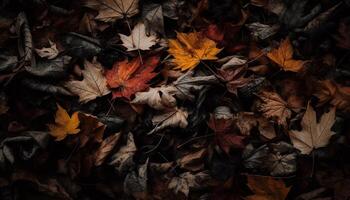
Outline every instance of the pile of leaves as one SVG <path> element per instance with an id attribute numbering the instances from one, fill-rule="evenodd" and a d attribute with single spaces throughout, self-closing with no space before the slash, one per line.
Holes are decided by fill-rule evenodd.
<path id="1" fill-rule="evenodd" d="M 350 198 L 350 17 L 350 1 L 346 0 L 107 0 L 2 0 L 0 6 L 0 198 L 5 200 L 140 199 L 215 199 L 277 200 L 290 199 L 305 200 L 328 199 L 346 200 Z"/>

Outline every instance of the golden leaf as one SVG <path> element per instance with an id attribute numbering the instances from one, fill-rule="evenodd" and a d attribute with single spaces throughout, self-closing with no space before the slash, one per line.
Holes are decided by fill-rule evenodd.
<path id="1" fill-rule="evenodd" d="M 181 69 L 181 71 L 190 70 L 195 68 L 199 64 L 201 60 L 215 60 L 217 59 L 216 55 L 222 50 L 217 48 L 216 47 L 216 43 L 213 41 L 207 38 L 202 34 L 197 32 L 191 33 L 177 33 L 177 39 L 169 39 L 169 53 L 175 58 L 174 62 L 176 65 L 176 69 Z"/>
<path id="2" fill-rule="evenodd" d="M 69 115 L 66 110 L 59 105 L 57 104 L 58 109 L 57 109 L 55 117 L 55 124 L 48 124 L 48 126 L 50 130 L 50 134 L 57 139 L 56 140 L 56 141 L 60 141 L 64 139 L 68 134 L 76 134 L 81 130 L 78 127 L 80 123 L 78 116 L 78 112 L 74 112 L 71 117 Z"/>
<path id="3" fill-rule="evenodd" d="M 284 70 L 286 71 L 299 72 L 303 67 L 306 62 L 306 61 L 299 60 L 295 60 L 291 57 L 293 57 L 293 48 L 289 39 L 288 37 L 287 39 L 283 40 L 278 48 L 272 50 L 272 51 L 267 54 L 268 58 L 269 58 L 277 64 Z"/>

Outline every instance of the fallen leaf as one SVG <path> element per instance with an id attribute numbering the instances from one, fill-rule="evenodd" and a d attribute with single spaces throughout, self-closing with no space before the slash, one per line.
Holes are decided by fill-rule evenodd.
<path id="1" fill-rule="evenodd" d="M 121 147 L 118 152 L 113 155 L 112 154 L 111 160 L 109 164 L 110 165 L 114 166 L 114 167 L 117 171 L 122 173 L 123 172 L 127 171 L 128 169 L 134 165 L 133 157 L 137 149 L 135 144 L 133 134 L 130 132 L 129 132 L 127 137 L 127 141 L 126 145 Z"/>
<path id="2" fill-rule="evenodd" d="M 131 95 L 144 90 L 148 88 L 148 82 L 158 74 L 152 71 L 157 67 L 159 61 L 159 57 L 154 56 L 148 58 L 144 60 L 142 65 L 140 58 L 135 58 L 130 61 L 125 60 L 123 61 L 114 63 L 112 70 L 107 70 L 106 75 L 107 82 L 109 86 L 112 90 L 113 98 L 124 97 L 130 100 Z"/>
<path id="3" fill-rule="evenodd" d="M 50 47 L 46 48 L 44 47 L 40 49 L 35 49 L 36 53 L 41 57 L 43 58 L 52 59 L 56 58 L 59 53 L 58 49 L 57 48 L 55 43 L 50 40 L 49 39 L 49 43 Z"/>
<path id="4" fill-rule="evenodd" d="M 147 183 L 148 179 L 147 175 L 148 175 L 147 171 L 148 167 L 148 159 L 147 159 L 145 164 L 141 165 L 137 170 L 138 171 L 132 171 L 126 175 L 124 182 L 124 191 L 128 194 L 132 195 L 134 198 L 138 200 L 143 199 L 147 199 Z"/>
<path id="5" fill-rule="evenodd" d="M 202 34 L 198 32 L 194 32 L 190 33 L 177 33 L 177 39 L 169 39 L 169 48 L 168 52 L 175 58 L 173 61 L 176 65 L 175 69 L 179 69 L 182 71 L 191 70 L 195 68 L 202 60 L 215 60 L 217 59 L 216 55 L 222 50 L 217 48 L 216 47 L 216 43 L 213 41 L 207 38 Z"/>
<path id="6" fill-rule="evenodd" d="M 108 94 L 111 92 L 108 88 L 107 85 L 107 81 L 105 77 L 103 75 L 103 69 L 100 63 L 95 60 L 91 63 L 89 61 L 85 61 L 84 64 L 85 69 L 82 72 L 84 79 L 81 81 L 71 80 L 73 81 L 68 81 L 65 85 L 71 92 L 79 96 L 79 101 L 85 103 L 86 103 L 97 98 Z"/>
<path id="7" fill-rule="evenodd" d="M 164 26 L 163 9 L 161 4 L 157 4 L 151 3 L 150 4 L 146 4 L 143 8 L 142 14 L 142 18 L 144 19 L 146 26 L 146 30 L 147 34 L 154 32 L 164 34 Z"/>
<path id="8" fill-rule="evenodd" d="M 289 135 L 294 147 L 300 150 L 302 154 L 310 154 L 313 150 L 321 147 L 325 147 L 328 144 L 329 140 L 335 133 L 331 131 L 331 129 L 335 121 L 335 108 L 332 108 L 329 112 L 322 115 L 319 123 L 317 123 L 316 114 L 314 110 L 311 105 L 308 105 L 307 109 L 302 119 L 301 124 L 302 130 L 300 131 L 293 130 L 289 131 Z"/>
<path id="9" fill-rule="evenodd" d="M 248 184 L 249 188 L 256 194 L 245 197 L 246 200 L 285 200 L 289 192 L 290 188 L 291 187 L 286 187 L 283 181 L 281 180 L 275 179 L 272 177 L 251 176 L 247 176 Z"/>
<path id="10" fill-rule="evenodd" d="M 252 79 L 253 78 L 248 77 L 244 77 L 246 71 L 246 67 L 239 66 L 235 66 L 237 67 L 234 67 L 223 69 L 223 66 L 222 68 L 218 70 L 218 74 L 226 83 L 226 87 L 229 92 L 233 94 L 237 95 L 237 90 L 247 85 Z"/>
<path id="11" fill-rule="evenodd" d="M 206 148 L 205 150 L 204 148 L 197 151 L 186 155 L 178 159 L 177 159 L 176 163 L 177 161 L 178 166 L 184 169 L 191 171 L 197 171 L 201 170 L 204 166 L 203 160 L 205 156 L 207 153 Z"/>
<path id="12" fill-rule="evenodd" d="M 339 25 L 338 30 L 338 34 L 335 38 L 337 42 L 337 46 L 344 49 L 350 49 L 350 38 L 348 32 L 349 34 L 350 28 L 350 24 L 349 20 L 345 21 L 344 19 Z"/>
<path id="13" fill-rule="evenodd" d="M 106 138 L 101 144 L 101 145 L 97 151 L 96 150 L 95 157 L 95 166 L 99 166 L 104 162 L 107 157 L 111 152 L 112 151 L 119 140 L 121 135 L 121 133 L 116 133 L 118 134 L 114 134 Z"/>
<path id="14" fill-rule="evenodd" d="M 9 109 L 7 101 L 7 97 L 2 93 L 0 93 L 0 115 L 5 114 Z"/>
<path id="15" fill-rule="evenodd" d="M 167 188 L 171 190 L 176 194 L 180 192 L 186 196 L 187 197 L 189 193 L 191 188 L 197 189 L 205 186 L 205 182 L 209 180 L 210 176 L 205 172 L 200 172 L 193 174 L 189 172 L 181 173 L 179 177 L 173 177 L 170 181 Z"/>
<path id="16" fill-rule="evenodd" d="M 156 44 L 157 40 L 157 38 L 155 34 L 151 32 L 148 36 L 146 33 L 145 26 L 143 23 L 138 23 L 133 29 L 130 35 L 128 36 L 121 34 L 119 34 L 120 37 L 123 43 L 123 46 L 127 48 L 127 51 L 140 50 L 149 50 L 152 46 Z"/>
<path id="17" fill-rule="evenodd" d="M 291 57 L 293 57 L 293 48 L 289 38 L 287 38 L 281 42 L 279 47 L 275 49 L 274 49 L 267 54 L 268 59 L 269 58 L 277 64 L 281 68 L 286 71 L 298 72 L 302 70 L 306 61 L 299 60 L 295 60 Z"/>
<path id="18" fill-rule="evenodd" d="M 252 172 L 264 173 L 268 172 L 271 176 L 285 176 L 290 175 L 296 172 L 297 166 L 297 153 L 293 146 L 287 143 L 282 141 L 282 142 L 266 144 L 261 146 L 255 149 L 252 144 L 247 145 L 242 155 L 243 159 L 243 165 L 248 169 L 254 171 Z"/>
<path id="19" fill-rule="evenodd" d="M 67 135 L 72 134 L 76 134 L 80 132 L 80 129 L 78 129 L 80 122 L 78 116 L 78 112 L 74 112 L 71 117 L 69 115 L 66 110 L 59 105 L 57 104 L 58 109 L 57 109 L 55 117 L 55 124 L 48 124 L 48 126 L 50 130 L 50 134 L 57 139 L 56 140 L 56 141 L 60 141 L 66 138 Z"/>
<path id="20" fill-rule="evenodd" d="M 276 93 L 275 92 L 263 91 L 257 96 L 262 100 L 262 104 L 258 107 L 258 110 L 262 112 L 265 117 L 269 119 L 271 118 L 276 120 L 279 125 L 287 126 L 287 121 L 291 116 L 292 112 L 291 111 L 288 107 L 287 103 Z"/>
<path id="21" fill-rule="evenodd" d="M 251 34 L 255 37 L 260 38 L 258 39 L 264 40 L 268 38 L 277 33 L 278 29 L 279 29 L 279 25 L 275 25 L 269 26 L 271 25 L 262 24 L 258 22 L 254 22 L 256 23 L 246 24 L 247 28 L 251 31 Z"/>
<path id="22" fill-rule="evenodd" d="M 139 12 L 139 4 L 138 0 L 88 0 L 85 6 L 94 9 L 98 11 L 98 15 L 94 18 L 105 22 L 112 22 L 127 17 L 131 17 L 135 15 Z"/>
<path id="23" fill-rule="evenodd" d="M 131 103 L 138 104 L 147 104 L 151 107 L 158 110 L 162 110 L 168 108 L 172 108 L 176 106 L 176 100 L 174 96 L 177 91 L 178 91 L 175 87 L 171 86 L 160 86 L 162 87 L 153 88 L 149 88 L 149 90 L 145 92 L 138 92 L 135 94 L 135 98 L 131 101 Z"/>
<path id="24" fill-rule="evenodd" d="M 80 148 L 84 147 L 88 142 L 97 143 L 97 144 L 101 143 L 103 139 L 103 135 L 106 128 L 106 125 L 99 121 L 99 119 L 95 116 L 88 114 L 83 113 L 79 113 L 80 127 L 80 132 L 78 135 L 80 146 Z"/>
<path id="25" fill-rule="evenodd" d="M 349 112 L 350 110 L 350 87 L 340 85 L 333 81 L 329 80 L 325 80 L 323 81 L 319 81 L 314 93 L 314 97 L 315 96 L 319 99 L 318 106 L 319 106 L 323 105 L 328 102 L 332 105 L 336 107 L 338 109 L 342 109 L 347 112 Z"/>
<path id="26" fill-rule="evenodd" d="M 182 109 L 176 108 L 174 109 L 169 111 L 158 115 L 153 116 L 152 121 L 153 125 L 155 125 L 155 127 L 149 134 L 156 132 L 163 129 L 167 127 L 175 127 L 186 128 L 188 124 L 187 120 L 188 114 L 188 112 Z"/>

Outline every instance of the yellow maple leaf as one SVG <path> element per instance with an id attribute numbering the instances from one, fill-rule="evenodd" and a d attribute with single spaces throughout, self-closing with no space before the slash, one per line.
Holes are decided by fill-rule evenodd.
<path id="1" fill-rule="evenodd" d="M 300 60 L 295 60 L 291 57 L 293 57 L 293 48 L 289 39 L 290 38 L 286 38 L 286 39 L 282 41 L 279 47 L 274 49 L 267 54 L 268 59 L 269 58 L 277 64 L 284 70 L 287 71 L 298 72 L 303 68 L 306 61 Z"/>
<path id="2" fill-rule="evenodd" d="M 76 134 L 81 130 L 78 127 L 80 123 L 78 116 L 78 112 L 74 112 L 71 117 L 69 115 L 66 110 L 59 105 L 57 104 L 58 109 L 57 109 L 55 117 L 55 124 L 48 124 L 48 126 L 50 130 L 50 134 L 57 139 L 56 140 L 56 141 L 60 141 L 64 139 L 68 134 Z"/>
<path id="3" fill-rule="evenodd" d="M 197 32 L 191 33 L 177 33 L 177 39 L 169 39 L 169 48 L 168 52 L 175 58 L 174 62 L 176 65 L 176 69 L 181 69 L 181 71 L 190 70 L 195 68 L 199 64 L 201 60 L 213 60 L 217 59 L 216 55 L 222 50 L 217 48 L 216 47 L 216 43 L 203 35 Z"/>

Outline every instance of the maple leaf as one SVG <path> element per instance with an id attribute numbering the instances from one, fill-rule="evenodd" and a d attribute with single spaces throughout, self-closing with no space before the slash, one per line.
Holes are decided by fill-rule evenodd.
<path id="1" fill-rule="evenodd" d="M 191 188 L 197 189 L 205 186 L 207 181 L 210 179 L 210 174 L 209 176 L 208 172 L 203 171 L 203 172 L 194 173 L 194 174 L 187 172 L 180 174 L 179 177 L 173 177 L 170 181 L 168 185 L 168 189 L 170 189 L 176 194 L 180 192 L 186 196 L 187 197 L 189 193 Z"/>
<path id="2" fill-rule="evenodd" d="M 295 60 L 291 57 L 293 57 L 293 48 L 289 39 L 290 38 L 285 38 L 287 39 L 283 40 L 278 48 L 274 49 L 267 54 L 268 59 L 269 58 L 277 64 L 284 70 L 287 71 L 298 72 L 302 70 L 306 61 L 299 60 Z"/>
<path id="3" fill-rule="evenodd" d="M 287 119 L 291 117 L 291 111 L 287 106 L 287 104 L 277 93 L 273 92 L 264 91 L 259 94 L 259 98 L 264 102 L 258 107 L 259 112 L 260 110 L 266 118 L 274 118 L 276 119 L 278 124 L 285 126 L 287 126 Z"/>
<path id="4" fill-rule="evenodd" d="M 119 34 L 121 39 L 123 43 L 123 46 L 127 48 L 127 51 L 131 51 L 140 49 L 141 50 L 149 50 L 151 46 L 155 45 L 157 41 L 157 36 L 152 33 L 148 35 L 146 34 L 145 25 L 142 23 L 138 23 L 133 29 L 130 35 L 128 36 L 121 34 Z"/>
<path id="5" fill-rule="evenodd" d="M 135 94 L 135 98 L 133 99 L 131 103 L 138 104 L 147 104 L 151 107 L 158 110 L 175 107 L 176 105 L 176 100 L 174 96 L 173 95 L 179 90 L 172 86 L 162 86 L 160 87 L 155 88 L 151 88 L 147 91 L 145 92 L 138 92 Z"/>
<path id="6" fill-rule="evenodd" d="M 314 94 L 319 100 L 318 106 L 324 105 L 324 104 L 328 102 L 339 109 L 343 109 L 344 111 L 349 112 L 350 110 L 350 87 L 340 85 L 330 80 L 326 80 L 318 82 L 317 86 L 316 91 Z"/>
<path id="7" fill-rule="evenodd" d="M 275 179 L 272 177 L 250 176 L 247 176 L 248 184 L 249 188 L 256 194 L 248 196 L 243 199 L 248 200 L 285 200 L 289 192 L 290 188 L 291 187 L 286 187 L 283 181 Z"/>
<path id="8" fill-rule="evenodd" d="M 323 114 L 318 124 L 317 122 L 316 113 L 310 104 L 307 108 L 302 119 L 301 124 L 302 130 L 300 131 L 293 130 L 289 131 L 289 135 L 294 147 L 300 150 L 302 154 L 309 154 L 314 149 L 326 146 L 328 144 L 329 140 L 335 133 L 331 131 L 331 129 L 335 121 L 335 108 L 333 108 L 327 113 Z"/>
<path id="9" fill-rule="evenodd" d="M 91 143 L 97 143 L 97 144 L 101 143 L 103 139 L 103 135 L 106 128 L 106 125 L 99 121 L 97 117 L 89 114 L 81 113 L 82 112 L 79 113 L 80 127 L 81 131 L 78 135 L 79 140 L 80 148 L 84 147 L 88 142 Z"/>
<path id="10" fill-rule="evenodd" d="M 109 22 L 113 21 L 127 17 L 131 17 L 135 15 L 139 12 L 138 5 L 138 0 L 88 0 L 86 4 L 87 7 L 94 9 L 98 11 L 98 15 L 95 18 L 95 19 L 106 22 Z"/>
<path id="11" fill-rule="evenodd" d="M 114 98 L 120 97 L 124 97 L 130 100 L 130 98 L 134 93 L 142 91 L 148 88 L 148 82 L 158 74 L 152 71 L 156 68 L 159 61 L 159 57 L 154 56 L 147 58 L 141 66 L 141 61 L 139 57 L 134 59 L 130 61 L 125 60 L 120 62 L 116 62 L 111 70 L 107 70 L 106 75 L 107 82 L 109 87 L 114 89 L 112 92 Z"/>
<path id="12" fill-rule="evenodd" d="M 69 115 L 66 110 L 59 105 L 57 104 L 58 109 L 57 109 L 55 117 L 55 124 L 48 124 L 49 129 L 52 136 L 56 138 L 56 141 L 60 141 L 64 139 L 69 134 L 76 134 L 81 131 L 78 129 L 80 122 L 78 116 L 78 112 L 74 112 L 71 117 Z"/>
<path id="13" fill-rule="evenodd" d="M 85 103 L 92 100 L 96 99 L 98 97 L 106 95 L 112 92 L 108 89 L 107 84 L 106 78 L 102 75 L 103 69 L 100 63 L 95 60 L 91 63 L 89 61 L 85 61 L 84 64 L 85 69 L 82 72 L 84 79 L 81 81 L 72 80 L 74 81 L 69 81 L 65 84 L 66 88 L 67 86 L 71 92 L 79 96 L 79 101 Z"/>
<path id="14" fill-rule="evenodd" d="M 230 93 L 237 95 L 237 89 L 238 89 L 247 85 L 252 79 L 253 78 L 248 77 L 244 77 L 245 72 L 246 68 L 244 67 L 234 67 L 236 68 L 220 69 L 219 68 L 218 73 L 221 79 L 225 80 L 227 89 Z"/>
<path id="15" fill-rule="evenodd" d="M 216 43 L 206 37 L 202 34 L 197 32 L 191 33 L 177 33 L 177 39 L 169 39 L 169 48 L 168 52 L 175 58 L 174 63 L 178 66 L 174 67 L 177 69 L 181 69 L 182 71 L 194 69 L 200 62 L 202 60 L 215 60 L 217 59 L 216 55 L 222 50 L 217 48 L 216 47 Z"/>

